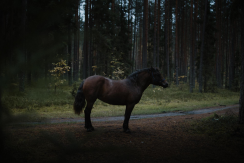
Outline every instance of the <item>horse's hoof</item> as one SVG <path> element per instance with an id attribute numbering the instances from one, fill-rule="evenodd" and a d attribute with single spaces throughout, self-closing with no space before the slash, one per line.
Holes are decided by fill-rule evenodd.
<path id="1" fill-rule="evenodd" d="M 87 132 L 92 132 L 93 131 L 90 127 L 88 130 L 87 128 Z"/>
<path id="2" fill-rule="evenodd" d="M 93 126 L 88 128 L 87 127 L 87 132 L 91 132 L 94 131 L 94 127 Z"/>
<path id="3" fill-rule="evenodd" d="M 128 128 L 123 130 L 125 131 L 123 132 L 127 133 L 131 133 L 130 129 Z"/>

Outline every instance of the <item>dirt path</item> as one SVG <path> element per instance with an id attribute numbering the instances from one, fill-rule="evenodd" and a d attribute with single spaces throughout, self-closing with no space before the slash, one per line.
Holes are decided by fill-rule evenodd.
<path id="1" fill-rule="evenodd" d="M 195 133 L 191 131 L 192 123 L 196 123 L 201 119 L 209 116 L 215 112 L 219 115 L 232 114 L 238 116 L 238 104 L 231 106 L 225 106 L 213 108 L 209 108 L 201 109 L 190 112 L 181 112 L 147 115 L 133 116 L 130 124 L 131 134 L 123 133 L 122 127 L 123 117 L 93 118 L 94 132 L 86 132 L 84 125 L 84 119 L 79 121 L 79 123 L 60 123 L 63 122 L 73 122 L 68 119 L 55 120 L 37 125 L 15 125 L 8 127 L 11 134 L 11 145 L 4 155 L 7 159 L 7 162 L 30 162 L 34 163 L 49 162 L 67 162 L 112 163 L 114 162 L 119 163 L 180 163 L 216 163 L 243 162 L 244 158 L 244 138 L 233 135 L 233 136 L 220 135 L 219 137 L 203 134 Z"/>
<path id="2" fill-rule="evenodd" d="M 158 114 L 140 115 L 132 115 L 130 119 L 133 120 L 137 119 L 154 118 L 163 117 L 176 116 L 189 115 L 193 115 L 210 113 L 227 109 L 240 107 L 238 106 L 240 105 L 233 105 L 229 106 L 222 106 L 206 108 L 196 110 L 185 112 L 181 111 L 175 112 L 171 112 Z M 67 118 L 49 119 L 45 120 L 36 122 L 23 122 L 26 124 L 38 124 L 55 123 L 74 122 L 84 122 L 84 118 L 82 117 L 80 118 Z M 123 121 L 125 117 L 121 116 L 117 116 L 119 117 L 105 117 L 91 118 L 91 121 L 94 122 L 99 121 L 97 122 L 114 121 Z"/>

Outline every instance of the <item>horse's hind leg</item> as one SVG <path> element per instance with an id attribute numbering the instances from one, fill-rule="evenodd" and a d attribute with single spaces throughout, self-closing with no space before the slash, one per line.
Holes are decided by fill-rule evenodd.
<path id="1" fill-rule="evenodd" d="M 128 126 L 130 117 L 131 115 L 131 113 L 135 105 L 133 104 L 128 104 L 127 106 L 126 104 L 126 109 L 124 117 L 125 117 L 123 125 L 123 128 L 124 132 L 129 133 L 130 133 L 130 130 Z"/>
<path id="2" fill-rule="evenodd" d="M 87 105 L 84 112 L 85 112 L 85 128 L 86 128 L 88 132 L 90 132 L 94 130 L 94 128 L 91 123 L 91 120 L 90 116 L 91 112 L 94 102 L 87 102 Z"/>

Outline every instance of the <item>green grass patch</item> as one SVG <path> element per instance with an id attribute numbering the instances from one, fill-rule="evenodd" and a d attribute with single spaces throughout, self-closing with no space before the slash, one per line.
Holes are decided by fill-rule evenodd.
<path id="1" fill-rule="evenodd" d="M 219 89 L 216 93 L 198 93 L 196 89 L 194 93 L 190 93 L 186 84 L 182 84 L 179 87 L 172 85 L 168 88 L 157 87 L 153 88 L 150 86 L 145 90 L 139 103 L 135 107 L 132 113 L 133 115 L 142 114 L 148 114 L 169 112 L 176 111 L 188 111 L 201 108 L 217 106 L 222 105 L 230 105 L 237 104 L 239 99 L 239 93 L 223 89 Z M 48 118 L 74 118 L 79 116 L 74 114 L 73 107 L 74 98 L 71 94 L 73 87 L 65 86 L 60 86 L 55 93 L 53 89 L 47 89 L 47 87 L 42 87 L 37 87 L 27 88 L 25 92 L 21 94 L 17 91 L 13 91 L 10 93 L 5 93 L 3 97 L 3 101 L 6 107 L 15 115 L 28 115 L 26 120 L 40 120 Z M 122 116 L 124 115 L 125 110 L 125 106 L 110 105 L 99 100 L 97 100 L 94 105 L 92 112 L 92 117 Z"/>

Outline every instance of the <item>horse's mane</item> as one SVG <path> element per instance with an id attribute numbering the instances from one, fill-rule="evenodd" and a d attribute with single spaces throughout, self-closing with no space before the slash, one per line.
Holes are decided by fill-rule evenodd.
<path id="1" fill-rule="evenodd" d="M 140 73 L 145 71 L 149 71 L 150 68 L 146 68 L 138 70 L 137 70 L 128 76 L 127 79 L 130 79 L 131 81 L 136 82 L 138 78 L 138 74 L 140 74 Z"/>

